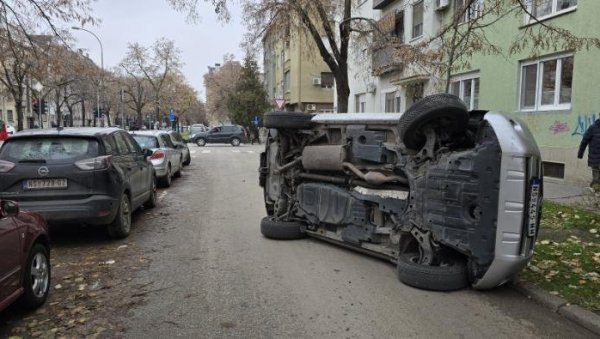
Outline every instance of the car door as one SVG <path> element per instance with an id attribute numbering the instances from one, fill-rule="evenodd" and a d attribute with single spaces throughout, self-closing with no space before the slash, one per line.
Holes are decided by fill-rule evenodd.
<path id="1" fill-rule="evenodd" d="M 146 157 L 143 153 L 142 149 L 132 136 L 124 132 L 120 132 L 128 147 L 129 151 L 128 156 L 135 169 L 133 172 L 133 185 L 136 187 L 131 189 L 136 191 L 135 197 L 134 208 L 145 201 L 151 188 L 151 168 L 150 170 L 151 164 L 146 159 Z"/>
<path id="2" fill-rule="evenodd" d="M 3 208 L 0 214 L 0 304 L 20 288 L 20 279 L 22 268 L 22 256 L 21 243 L 18 232 L 17 226 L 12 217 L 6 216 Z"/>
<path id="3" fill-rule="evenodd" d="M 132 204 L 136 200 L 141 193 L 139 182 L 140 169 L 136 164 L 129 147 L 125 138 L 126 136 L 124 132 L 117 132 L 113 134 L 118 153 L 117 157 L 122 170 L 131 192 Z"/>
<path id="4" fill-rule="evenodd" d="M 222 132 L 221 129 L 223 128 L 219 127 L 214 127 L 216 128 L 211 129 L 207 135 L 207 141 L 210 143 L 217 143 L 221 142 L 220 140 Z"/>
<path id="5" fill-rule="evenodd" d="M 165 148 L 165 152 L 169 155 L 169 158 L 173 167 L 173 172 L 177 172 L 180 168 L 182 156 L 181 158 L 181 152 L 172 142 L 168 134 L 160 134 L 160 138 Z"/>

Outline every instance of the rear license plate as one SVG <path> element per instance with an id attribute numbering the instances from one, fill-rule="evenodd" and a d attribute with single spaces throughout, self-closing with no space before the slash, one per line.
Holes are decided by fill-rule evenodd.
<path id="1" fill-rule="evenodd" d="M 539 210 L 539 203 L 541 180 L 538 178 L 533 178 L 531 182 L 530 197 L 529 209 L 528 232 L 528 236 L 533 237 L 536 235 L 538 218 Z"/>
<path id="2" fill-rule="evenodd" d="M 23 189 L 26 190 L 49 189 L 67 189 L 67 178 L 53 178 L 51 179 L 31 179 L 23 181 Z"/>

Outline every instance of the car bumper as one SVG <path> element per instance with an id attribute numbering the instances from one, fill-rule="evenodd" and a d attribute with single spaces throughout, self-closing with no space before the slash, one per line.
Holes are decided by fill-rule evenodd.
<path id="1" fill-rule="evenodd" d="M 119 207 L 119 203 L 118 199 L 105 195 L 97 195 L 86 198 L 75 200 L 30 201 L 20 201 L 19 206 L 26 210 L 40 214 L 49 224 L 64 223 L 70 223 L 103 224 L 107 224 L 113 221 L 117 213 Z"/>
<path id="2" fill-rule="evenodd" d="M 157 178 L 162 178 L 166 176 L 168 167 L 166 161 L 156 162 L 152 161 L 153 166 Z"/>
<path id="3" fill-rule="evenodd" d="M 473 283 L 473 287 L 480 289 L 489 289 L 503 284 L 511 279 L 526 266 L 533 255 L 539 222 L 543 191 L 541 158 L 539 150 L 531 134 L 526 125 L 517 119 L 507 117 L 498 113 L 490 112 L 484 117 L 493 128 L 499 139 L 502 150 L 502 158 L 498 210 L 494 259 L 484 275 Z M 532 204 L 532 198 L 531 189 L 533 180 L 539 181 L 539 194 L 537 200 Z M 531 215 L 535 216 L 536 221 L 529 228 Z"/>

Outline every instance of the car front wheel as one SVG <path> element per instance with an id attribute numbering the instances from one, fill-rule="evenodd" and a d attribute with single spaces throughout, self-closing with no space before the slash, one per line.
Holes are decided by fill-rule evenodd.
<path id="1" fill-rule="evenodd" d="M 37 242 L 32 248 L 29 254 L 24 280 L 24 293 L 22 297 L 22 302 L 24 306 L 31 309 L 39 307 L 44 303 L 48 296 L 51 279 L 51 268 L 49 258 L 49 252 L 47 247 Z"/>
<path id="2" fill-rule="evenodd" d="M 239 138 L 232 138 L 231 141 L 231 145 L 235 147 L 239 146 L 241 142 Z"/>
<path id="3" fill-rule="evenodd" d="M 196 142 L 197 146 L 202 147 L 206 145 L 206 140 L 201 138 L 197 139 Z"/>
<path id="4" fill-rule="evenodd" d="M 450 291 L 462 289 L 468 286 L 467 270 L 465 261 L 458 258 L 447 257 L 438 265 L 426 265 L 418 263 L 420 254 L 417 252 L 410 253 L 404 253 L 399 256 L 397 264 L 397 271 L 399 280 L 405 284 L 411 286 L 421 289 L 437 291 Z"/>

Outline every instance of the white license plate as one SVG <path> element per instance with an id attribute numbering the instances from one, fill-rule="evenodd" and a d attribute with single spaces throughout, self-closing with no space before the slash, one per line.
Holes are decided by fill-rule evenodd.
<path id="1" fill-rule="evenodd" d="M 533 178 L 531 182 L 530 200 L 529 207 L 528 233 L 528 236 L 533 237 L 536 235 L 539 209 L 539 201 L 541 181 L 537 178 Z"/>
<path id="2" fill-rule="evenodd" d="M 31 179 L 23 181 L 23 187 L 25 190 L 48 189 L 67 189 L 67 178 L 53 178 L 51 179 Z"/>

